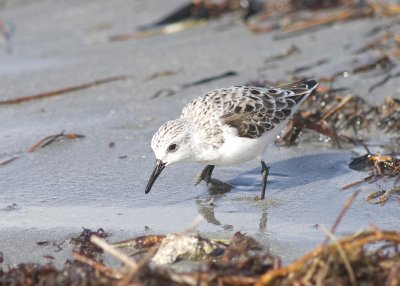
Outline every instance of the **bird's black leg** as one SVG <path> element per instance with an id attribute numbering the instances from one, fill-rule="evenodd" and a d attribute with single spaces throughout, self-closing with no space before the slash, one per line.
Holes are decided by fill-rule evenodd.
<path id="1" fill-rule="evenodd" d="M 197 185 L 202 181 L 204 180 L 207 184 L 210 182 L 212 173 L 215 166 L 216 165 L 207 165 L 198 176 L 196 180 L 195 185 Z"/>
<path id="2" fill-rule="evenodd" d="M 262 186 L 261 199 L 262 201 L 265 197 L 266 186 L 267 180 L 269 173 L 269 168 L 263 160 L 261 160 L 262 170 L 261 168 L 262 180 Z"/>

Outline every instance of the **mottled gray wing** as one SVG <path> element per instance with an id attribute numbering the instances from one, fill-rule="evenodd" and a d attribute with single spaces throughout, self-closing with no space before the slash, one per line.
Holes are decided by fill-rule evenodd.
<path id="1" fill-rule="evenodd" d="M 240 87 L 231 88 L 231 92 L 226 95 L 231 97 L 228 104 L 224 107 L 224 111 L 220 119 L 226 124 L 237 129 L 239 137 L 253 138 L 257 138 L 263 135 L 264 133 L 273 129 L 280 123 L 290 117 L 296 110 L 298 106 L 312 91 L 318 84 L 316 80 L 305 80 L 290 84 L 277 88 Z"/>

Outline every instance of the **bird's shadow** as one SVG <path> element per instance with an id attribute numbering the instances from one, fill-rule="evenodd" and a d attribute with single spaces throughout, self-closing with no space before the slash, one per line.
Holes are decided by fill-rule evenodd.
<path id="1" fill-rule="evenodd" d="M 324 153 L 301 156 L 280 161 L 270 164 L 270 172 L 267 184 L 269 190 L 284 189 L 306 185 L 313 182 L 330 179 L 349 172 L 347 165 L 350 160 L 350 153 L 338 152 L 336 153 Z M 228 183 L 235 187 L 243 187 L 250 186 L 254 191 L 258 191 L 257 187 L 261 188 L 261 167 L 248 171 L 247 171 L 228 181 Z"/>
<path id="2" fill-rule="evenodd" d="M 324 153 L 301 156 L 280 161 L 270 164 L 270 174 L 268 178 L 267 186 L 268 192 L 274 192 L 283 191 L 289 188 L 304 185 L 321 180 L 331 179 L 346 173 L 350 171 L 347 165 L 350 160 L 350 154 L 347 152 L 338 152 L 336 153 Z M 199 212 L 204 216 L 208 223 L 220 226 L 224 229 L 233 229 L 232 224 L 224 224 L 216 217 L 215 210 L 217 207 L 216 201 L 222 199 L 226 195 L 209 192 L 204 198 L 197 198 L 196 202 Z M 245 172 L 230 180 L 227 183 L 233 186 L 231 192 L 242 191 L 244 187 L 251 192 L 260 192 L 261 188 L 261 168 L 255 168 L 255 169 Z M 267 212 L 268 204 L 264 207 L 260 207 L 260 213 L 259 228 L 260 232 L 264 232 L 267 226 Z"/>

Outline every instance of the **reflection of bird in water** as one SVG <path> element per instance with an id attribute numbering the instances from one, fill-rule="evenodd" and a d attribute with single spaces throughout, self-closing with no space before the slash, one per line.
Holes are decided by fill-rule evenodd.
<path id="1" fill-rule="evenodd" d="M 263 209 L 262 212 L 259 224 L 259 231 L 261 232 L 265 232 L 267 224 L 267 213 L 265 209 Z"/>
<path id="2" fill-rule="evenodd" d="M 231 225 L 226 224 L 222 225 L 221 223 L 215 216 L 215 206 L 214 201 L 220 197 L 218 196 L 211 196 L 213 197 L 209 197 L 204 200 L 200 200 L 200 199 L 196 200 L 196 204 L 198 205 L 198 212 L 203 215 L 207 222 L 211 224 L 219 226 L 221 225 L 224 230 L 229 230 L 233 229 L 233 226 Z"/>
<path id="3" fill-rule="evenodd" d="M 215 213 L 215 206 L 214 202 L 222 196 L 223 195 L 213 195 L 208 197 L 203 200 L 202 199 L 198 199 L 196 200 L 196 204 L 198 207 L 198 212 L 205 218 L 207 222 L 214 225 L 221 226 L 225 230 L 232 230 L 234 229 L 234 225 L 227 224 L 223 224 L 216 218 Z M 259 231 L 261 232 L 265 232 L 267 224 L 267 215 L 268 215 L 265 207 L 262 207 L 261 212 L 261 216 L 259 222 Z"/>

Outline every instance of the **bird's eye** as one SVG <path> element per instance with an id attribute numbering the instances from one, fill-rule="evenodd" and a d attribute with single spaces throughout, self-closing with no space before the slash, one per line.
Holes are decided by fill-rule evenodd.
<path id="1" fill-rule="evenodd" d="M 177 150 L 177 144 L 173 143 L 174 144 L 170 144 L 168 147 L 168 151 L 170 152 L 173 152 Z"/>

